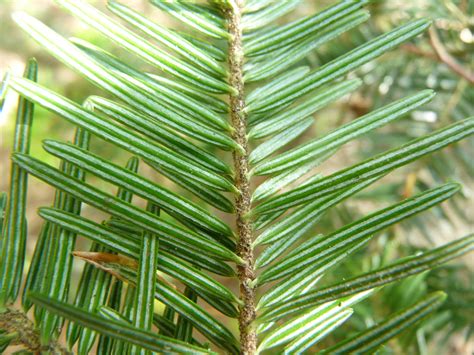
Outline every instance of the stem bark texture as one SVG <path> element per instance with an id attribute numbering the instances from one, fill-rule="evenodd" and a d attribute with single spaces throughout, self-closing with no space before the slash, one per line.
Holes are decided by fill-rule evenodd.
<path id="1" fill-rule="evenodd" d="M 235 183 L 240 192 L 236 199 L 236 224 L 238 236 L 238 243 L 237 250 L 238 254 L 244 261 L 243 265 L 238 266 L 238 274 L 240 286 L 240 297 L 243 303 L 240 309 L 239 322 L 241 349 L 241 354 L 256 354 L 257 338 L 253 322 L 256 316 L 255 303 L 255 290 L 251 283 L 255 279 L 254 258 L 252 246 L 252 225 L 245 217 L 251 208 L 251 200 L 250 185 L 248 176 L 249 168 L 248 157 L 249 151 L 247 137 L 247 115 L 245 111 L 245 99 L 243 73 L 244 55 L 243 51 L 241 17 L 242 1 L 236 0 L 226 11 L 230 35 L 229 46 L 229 67 L 230 75 L 229 82 L 236 92 L 230 95 L 230 112 L 232 123 L 234 129 L 233 138 L 243 148 L 244 153 L 235 151 L 233 156 L 235 172 Z"/>

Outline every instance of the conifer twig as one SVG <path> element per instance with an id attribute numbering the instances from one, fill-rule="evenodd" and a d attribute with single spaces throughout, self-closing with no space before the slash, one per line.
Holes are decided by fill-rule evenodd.
<path id="1" fill-rule="evenodd" d="M 235 183 L 240 193 L 236 198 L 236 221 L 238 237 L 238 244 L 237 249 L 238 255 L 245 261 L 243 265 L 238 266 L 238 272 L 240 287 L 240 297 L 244 305 L 240 307 L 239 324 L 242 354 L 252 354 L 256 353 L 257 341 L 256 333 L 252 323 L 256 318 L 255 299 L 255 289 L 251 282 L 255 279 L 254 264 L 254 258 L 252 244 L 252 230 L 250 222 L 245 217 L 251 209 L 251 200 L 250 185 L 248 175 L 249 170 L 247 132 L 247 115 L 244 110 L 245 106 L 243 71 L 244 58 L 242 38 L 241 12 L 242 6 L 241 0 L 231 1 L 231 6 L 225 10 L 226 12 L 231 39 L 229 41 L 229 66 L 230 76 L 229 81 L 231 86 L 236 89 L 236 93 L 230 95 L 230 114 L 234 130 L 233 138 L 243 149 L 244 153 L 235 151 L 233 156 L 235 169 Z"/>

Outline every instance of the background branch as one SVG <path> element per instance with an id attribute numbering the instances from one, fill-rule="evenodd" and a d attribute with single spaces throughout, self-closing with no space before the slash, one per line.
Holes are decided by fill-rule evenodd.
<path id="1" fill-rule="evenodd" d="M 429 28 L 429 35 L 430 43 L 437 56 L 439 60 L 446 64 L 450 69 L 468 81 L 469 83 L 474 84 L 474 73 L 465 68 L 459 63 L 457 62 L 455 58 L 451 56 L 442 43 L 434 27 Z"/>

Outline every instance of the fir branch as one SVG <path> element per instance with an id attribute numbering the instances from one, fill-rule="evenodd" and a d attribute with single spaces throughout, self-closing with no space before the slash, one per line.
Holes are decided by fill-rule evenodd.
<path id="1" fill-rule="evenodd" d="M 237 0 L 232 2 L 230 7 L 225 10 L 228 21 L 228 28 L 231 35 L 229 42 L 229 69 L 230 73 L 229 84 L 238 92 L 230 95 L 230 111 L 231 119 L 234 130 L 233 138 L 243 149 L 243 153 L 235 151 L 233 156 L 235 171 L 235 184 L 240 193 L 236 198 L 236 221 L 238 237 L 237 253 L 244 261 L 243 265 L 238 266 L 238 273 L 240 288 L 240 297 L 244 305 L 240 307 L 239 324 L 242 354 L 255 354 L 257 345 L 257 339 L 255 330 L 252 324 L 256 317 L 255 302 L 255 289 L 252 282 L 255 278 L 254 259 L 252 244 L 252 226 L 246 217 L 251 207 L 251 198 L 249 177 L 249 151 L 247 137 L 247 115 L 245 111 L 245 105 L 243 71 L 244 57 L 242 38 L 242 4 L 241 0 Z"/>

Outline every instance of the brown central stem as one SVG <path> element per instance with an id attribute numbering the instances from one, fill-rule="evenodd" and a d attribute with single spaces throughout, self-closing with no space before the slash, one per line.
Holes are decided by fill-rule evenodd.
<path id="1" fill-rule="evenodd" d="M 15 336 L 11 341 L 10 345 L 19 345 L 27 349 L 35 354 L 45 353 L 56 354 L 63 354 L 67 355 L 72 354 L 55 341 L 52 342 L 48 345 L 41 345 L 39 332 L 35 328 L 33 323 L 24 312 L 16 310 L 12 308 L 6 308 L 4 311 L 0 312 L 0 329 L 4 330 L 8 334 L 14 334 Z"/>
<path id="2" fill-rule="evenodd" d="M 242 37 L 241 15 L 242 1 L 236 0 L 233 6 L 226 11 L 231 38 L 229 42 L 229 56 L 230 84 L 237 92 L 230 96 L 231 122 L 235 130 L 233 137 L 238 144 L 243 148 L 244 153 L 234 152 L 235 183 L 240 192 L 236 199 L 236 221 L 238 237 L 238 244 L 237 249 L 238 255 L 245 261 L 243 265 L 238 266 L 238 274 L 240 285 L 240 297 L 244 304 L 240 308 L 239 322 L 241 349 L 241 354 L 255 354 L 257 343 L 256 333 L 252 323 L 256 318 L 255 303 L 255 290 L 251 283 L 255 279 L 254 266 L 254 259 L 252 245 L 252 231 L 251 224 L 245 217 L 251 208 L 251 196 L 248 176 L 249 168 L 248 157 L 247 124 L 247 116 L 244 110 L 245 106 L 243 71 L 244 59 Z"/>

